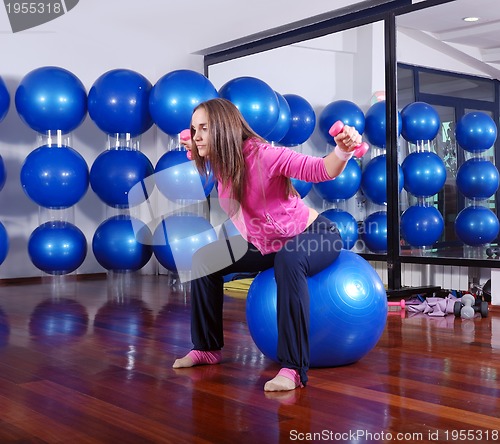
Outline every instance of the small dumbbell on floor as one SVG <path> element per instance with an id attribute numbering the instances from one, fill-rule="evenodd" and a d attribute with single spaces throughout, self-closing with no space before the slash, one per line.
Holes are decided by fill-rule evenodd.
<path id="1" fill-rule="evenodd" d="M 401 301 L 395 302 L 388 302 L 388 307 L 398 307 L 404 310 L 406 306 L 406 301 L 403 299 L 399 300 Z"/>
<path id="2" fill-rule="evenodd" d="M 476 301 L 476 299 L 473 295 L 469 294 L 464 294 L 460 300 L 455 302 L 454 307 L 454 315 L 463 319 L 470 319 L 474 318 L 476 312 L 480 313 L 482 317 L 488 317 L 488 303 L 484 301 Z"/>

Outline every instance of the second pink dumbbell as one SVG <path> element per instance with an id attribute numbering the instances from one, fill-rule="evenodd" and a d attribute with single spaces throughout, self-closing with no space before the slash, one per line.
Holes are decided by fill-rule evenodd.
<path id="1" fill-rule="evenodd" d="M 344 127 L 344 123 L 338 119 L 331 127 L 329 131 L 330 136 L 334 137 L 340 133 L 341 133 Z M 356 147 L 354 151 L 354 155 L 356 158 L 360 158 L 364 156 L 368 150 L 369 146 L 366 142 L 362 142 L 361 144 Z"/>
<path id="2" fill-rule="evenodd" d="M 185 129 L 181 131 L 180 135 L 180 139 L 184 141 L 186 141 L 190 139 L 191 137 L 191 132 L 189 129 Z M 192 160 L 191 150 L 187 150 L 187 158 L 190 160 Z"/>

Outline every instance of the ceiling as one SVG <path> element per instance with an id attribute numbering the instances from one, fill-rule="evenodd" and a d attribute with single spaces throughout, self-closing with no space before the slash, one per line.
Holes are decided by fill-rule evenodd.
<path id="1" fill-rule="evenodd" d="M 491 74 L 496 73 L 493 77 L 500 78 L 500 0 L 456 0 L 451 2 L 402 15 L 397 18 L 398 31 L 410 34 L 414 38 L 420 38 L 428 44 L 433 39 L 437 45 L 448 45 L 457 55 L 461 52 L 463 57 L 468 59 L 473 58 L 490 69 L 485 70 Z M 471 16 L 480 18 L 478 22 L 467 22 L 462 19 Z"/>

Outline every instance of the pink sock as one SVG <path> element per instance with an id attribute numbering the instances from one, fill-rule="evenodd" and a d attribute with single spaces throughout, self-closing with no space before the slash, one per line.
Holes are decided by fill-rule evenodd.
<path id="1" fill-rule="evenodd" d="M 192 360 L 195 365 L 212 364 L 216 364 L 220 363 L 222 356 L 221 350 L 212 351 L 208 351 L 192 350 L 187 354 Z"/>
<path id="2" fill-rule="evenodd" d="M 291 380 L 295 385 L 297 387 L 303 387 L 302 383 L 301 382 L 299 373 L 296 370 L 288 368 L 281 368 L 281 369 L 278 374 L 279 375 Z"/>

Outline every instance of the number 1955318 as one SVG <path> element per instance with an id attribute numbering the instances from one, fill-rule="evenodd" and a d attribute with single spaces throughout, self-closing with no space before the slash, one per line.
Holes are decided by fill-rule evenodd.
<path id="1" fill-rule="evenodd" d="M 5 5 L 8 14 L 60 14 L 64 12 L 62 6 L 60 2 L 6 2 Z"/>

